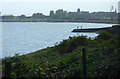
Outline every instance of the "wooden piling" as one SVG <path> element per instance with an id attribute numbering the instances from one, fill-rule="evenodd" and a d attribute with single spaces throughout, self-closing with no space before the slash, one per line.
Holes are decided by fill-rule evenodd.
<path id="1" fill-rule="evenodd" d="M 83 79 L 86 79 L 87 78 L 87 74 L 86 69 L 87 68 L 86 65 L 86 49 L 84 47 L 82 50 L 82 55 L 83 67 Z"/>

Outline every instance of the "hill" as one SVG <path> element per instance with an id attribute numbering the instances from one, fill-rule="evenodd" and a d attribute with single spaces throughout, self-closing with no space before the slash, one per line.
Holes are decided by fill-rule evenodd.
<path id="1" fill-rule="evenodd" d="M 116 79 L 119 77 L 120 73 L 120 45 L 119 40 L 118 40 L 120 36 L 117 35 L 118 32 L 114 33 L 112 32 L 117 30 L 118 29 L 114 30 L 101 31 L 99 35 L 94 39 L 88 38 L 86 36 L 70 37 L 66 40 L 64 40 L 58 44 L 57 44 L 53 47 L 49 47 L 45 49 L 39 50 L 35 52 L 28 54 L 20 56 L 17 54 L 13 57 L 4 58 L 3 61 L 2 67 L 3 69 L 3 78 L 6 77 L 5 65 L 6 61 L 10 62 L 11 64 L 10 70 L 12 79 L 15 79 L 19 77 L 24 77 L 30 79 L 36 78 L 41 79 L 66 79 L 83 78 L 83 73 L 82 68 L 83 70 L 82 57 L 82 49 L 85 48 L 86 50 L 86 55 L 87 63 L 86 61 L 87 67 L 87 77 L 91 79 L 95 78 L 104 79 L 102 78 L 109 79 Z"/>

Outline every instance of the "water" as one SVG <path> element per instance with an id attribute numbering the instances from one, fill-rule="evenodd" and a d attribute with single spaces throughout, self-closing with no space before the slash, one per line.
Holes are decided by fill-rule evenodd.
<path id="1" fill-rule="evenodd" d="M 20 55 L 21 55 L 33 52 L 37 50 L 52 46 L 54 46 L 55 43 L 58 42 L 62 41 L 64 39 L 68 39 L 69 37 L 69 36 L 86 35 L 89 37 L 94 37 L 98 35 L 99 34 L 93 33 L 72 33 L 70 32 L 78 26 L 84 28 L 94 28 L 107 27 L 111 27 L 111 25 L 103 24 L 84 23 L 55 23 L 39 22 L 3 22 L 2 25 L 2 58 L 10 56 L 14 56 L 16 53 L 20 53 Z"/>

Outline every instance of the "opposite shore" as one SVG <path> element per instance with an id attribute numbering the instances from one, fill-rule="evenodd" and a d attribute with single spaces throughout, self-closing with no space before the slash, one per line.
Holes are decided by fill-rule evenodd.
<path id="1" fill-rule="evenodd" d="M 78 23 L 95 23 L 99 24 L 97 23 L 102 24 L 108 24 L 115 25 L 120 24 L 118 21 L 114 22 L 97 22 L 93 21 L 95 22 L 89 21 L 0 21 L 1 22 L 42 22 L 55 23 L 71 23 L 69 22 Z"/>
<path id="2" fill-rule="evenodd" d="M 50 11 L 49 15 L 45 15 L 41 13 L 33 13 L 31 16 L 27 16 L 23 14 L 21 15 L 16 16 L 12 15 L 4 15 L 0 16 L 0 21 L 5 22 L 80 22 L 95 23 L 103 23 L 116 24 L 120 23 L 120 17 L 119 19 L 120 13 L 116 13 L 118 12 L 116 10 L 112 12 L 104 12 L 98 11 L 100 12 L 94 12 L 90 13 L 89 11 L 82 11 L 78 8 L 76 12 L 70 12 L 72 11 L 68 12 L 63 10 L 64 9 L 59 9 L 54 12 L 55 11 Z"/>

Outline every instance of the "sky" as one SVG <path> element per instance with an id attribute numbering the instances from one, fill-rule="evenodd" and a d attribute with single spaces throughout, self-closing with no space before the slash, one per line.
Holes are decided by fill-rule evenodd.
<path id="1" fill-rule="evenodd" d="M 55 10 L 62 9 L 69 12 L 69 11 L 74 12 L 76 12 L 79 7 L 81 11 L 88 11 L 93 12 L 104 11 L 108 11 L 106 12 L 110 11 L 111 6 L 115 6 L 113 7 L 116 8 L 118 11 L 118 1 L 120 0 L 2 0 L 0 3 L 1 4 L 0 7 L 0 11 L 2 14 L 3 15 L 16 15 L 16 16 L 24 14 L 28 16 L 30 16 L 34 13 L 43 13 L 45 15 L 49 15 L 50 10 L 57 11 Z"/>

